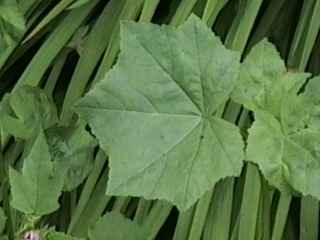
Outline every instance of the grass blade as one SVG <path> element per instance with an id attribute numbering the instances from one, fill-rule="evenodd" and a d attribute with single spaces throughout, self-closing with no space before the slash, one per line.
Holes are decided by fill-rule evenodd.
<path id="1" fill-rule="evenodd" d="M 288 63 L 290 67 L 294 67 L 300 70 L 304 70 L 307 65 L 309 59 L 311 54 L 312 49 L 315 43 L 320 27 L 320 0 L 305 0 L 299 21 L 294 38 L 289 56 Z"/>
<path id="2" fill-rule="evenodd" d="M 190 233 L 190 228 L 194 214 L 195 206 L 193 206 L 186 211 L 184 212 L 180 212 L 179 215 L 176 227 L 175 226 L 175 231 L 174 235 L 173 240 L 184 240 L 188 239 L 189 231 Z"/>
<path id="3" fill-rule="evenodd" d="M 76 9 L 70 12 L 68 16 L 64 20 L 64 24 L 60 24 L 51 35 L 47 40 L 41 47 L 28 66 L 19 80 L 15 87 L 16 88 L 24 84 L 34 86 L 38 85 L 45 72 L 48 68 L 52 62 L 67 43 L 77 29 L 95 6 L 99 1 L 97 0 L 92 0 L 92 2 L 84 7 Z"/>
<path id="4" fill-rule="evenodd" d="M 308 196 L 303 198 L 301 202 L 301 206 L 300 227 L 300 240 L 306 240 L 304 239 L 313 240 L 317 240 L 318 238 L 319 222 L 319 202 L 315 198 Z"/>
<path id="5" fill-rule="evenodd" d="M 35 35 L 44 27 L 56 17 L 64 11 L 69 5 L 75 1 L 76 0 L 62 0 L 47 14 L 33 30 L 28 35 L 25 39 L 24 42 L 28 41 L 31 38 Z"/>
<path id="6" fill-rule="evenodd" d="M 142 10 L 139 20 L 139 22 L 147 22 L 151 21 L 152 18 L 158 5 L 160 2 L 160 0 L 145 0 Z"/>
<path id="7" fill-rule="evenodd" d="M 213 192 L 213 190 L 210 190 L 200 199 L 196 206 L 196 207 L 190 231 L 189 240 L 196 240 L 201 239 L 201 238 L 205 224 L 205 222 L 207 218 L 208 212 L 212 198 Z"/>
<path id="8" fill-rule="evenodd" d="M 256 232 L 256 227 L 258 216 L 260 199 L 261 187 L 260 174 L 257 166 L 253 165 L 249 163 L 247 166 L 245 183 L 242 203 L 240 212 L 239 235 L 239 240 L 254 240 Z"/>
<path id="9" fill-rule="evenodd" d="M 73 115 L 72 109 L 73 105 L 78 98 L 82 95 L 93 72 L 98 62 L 107 46 L 110 41 L 111 34 L 114 30 L 114 26 L 117 24 L 119 11 L 122 9 L 125 2 L 124 0 L 113 0 L 108 3 L 99 17 L 88 37 L 84 43 L 83 52 L 77 64 L 76 68 L 69 84 L 63 104 L 62 110 L 60 118 L 63 124 L 67 126 Z"/>
<path id="10" fill-rule="evenodd" d="M 273 229 L 272 236 L 272 240 L 282 240 L 283 235 L 286 223 L 291 201 L 292 199 L 291 195 L 289 195 L 285 193 L 281 193 L 279 201 L 276 212 Z"/>

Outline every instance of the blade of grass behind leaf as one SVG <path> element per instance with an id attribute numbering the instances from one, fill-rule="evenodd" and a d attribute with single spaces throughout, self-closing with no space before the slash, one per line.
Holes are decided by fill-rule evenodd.
<path id="1" fill-rule="evenodd" d="M 173 240 L 184 240 L 188 239 L 189 232 L 193 217 L 195 208 L 195 206 L 193 206 L 186 211 L 184 212 L 180 212 L 179 215 L 177 223 L 175 229 Z"/>
<path id="2" fill-rule="evenodd" d="M 210 210 L 207 218 L 207 222 L 205 227 L 204 240 L 225 239 L 229 239 L 230 229 L 231 225 L 231 221 L 232 203 L 234 191 L 233 190 L 234 182 L 234 178 L 228 178 L 221 181 L 216 184 L 213 196 Z"/>
<path id="3" fill-rule="evenodd" d="M 194 215 L 193 220 L 190 231 L 189 240 L 196 240 L 201 239 L 202 234 L 203 232 L 209 209 L 212 198 L 213 193 L 213 189 L 207 192 L 197 203 Z"/>
<path id="4" fill-rule="evenodd" d="M 258 25 L 256 28 L 255 32 L 254 32 L 249 44 L 248 49 L 251 49 L 251 47 L 263 39 L 264 37 L 268 35 L 268 34 L 271 29 L 274 22 L 278 17 L 279 13 L 284 5 L 285 5 L 286 0 L 271 0 L 268 5 L 261 18 L 259 21 Z"/>
<path id="5" fill-rule="evenodd" d="M 50 25 L 48 26 L 47 24 L 47 28 L 43 31 L 35 36 L 36 37 L 24 45 L 20 44 L 22 43 L 17 42 L 11 46 L 10 46 L 6 49 L 4 51 L 0 56 L 0 76 L 18 59 L 35 43 L 36 43 L 38 39 L 42 37 L 49 29 L 52 30 Z M 27 28 L 25 32 L 29 31 L 32 26 L 32 25 L 39 15 L 43 14 L 43 12 L 50 3 L 50 1 L 46 1 L 41 3 L 41 6 L 38 7 L 36 14 L 32 15 L 32 19 L 28 20 L 27 24 Z"/>
<path id="6" fill-rule="evenodd" d="M 287 220 L 288 212 L 289 212 L 290 204 L 292 199 L 291 195 L 290 195 L 283 193 L 280 196 L 280 198 L 277 207 L 272 234 L 272 240 L 282 240 L 283 234 Z"/>
<path id="7" fill-rule="evenodd" d="M 301 201 L 300 231 L 300 240 L 306 240 L 304 239 L 312 240 L 316 240 L 318 239 L 319 219 L 319 204 L 318 200 L 310 196 L 305 196 Z"/>
<path id="8" fill-rule="evenodd" d="M 68 228 L 68 234 L 73 233 L 75 227 L 78 222 L 90 199 L 91 195 L 94 190 L 94 188 L 104 166 L 107 160 L 107 158 L 104 153 L 103 151 L 98 151 L 98 152 L 95 159 L 93 167 L 86 181 L 81 193 L 79 201 L 78 201 L 76 209 L 74 211 L 73 215 L 71 216 L 71 220 L 69 225 Z M 106 183 L 107 181 L 107 176 L 106 178 Z M 105 183 L 103 186 L 107 185 Z M 106 169 L 105 172 L 107 172 Z"/>
<path id="9" fill-rule="evenodd" d="M 261 0 L 243 0 L 240 4 L 238 11 L 238 13 L 230 29 L 226 40 L 225 43 L 228 46 L 232 46 L 232 49 L 235 50 L 242 52 L 244 49 L 247 43 L 248 38 L 254 23 L 259 10 L 261 6 L 263 1 Z"/>
<path id="10" fill-rule="evenodd" d="M 145 221 L 145 223 L 143 226 L 146 230 L 148 232 L 146 240 L 154 240 L 158 233 L 160 229 L 169 215 L 171 211 L 172 207 L 172 205 L 164 201 L 158 200 L 157 200 L 153 206 L 148 216 Z"/>
<path id="11" fill-rule="evenodd" d="M 207 0 L 207 2 L 202 19 L 210 26 L 212 26 L 214 23 L 218 15 L 223 7 L 227 4 L 228 0 Z"/>
<path id="12" fill-rule="evenodd" d="M 144 0 L 126 0 L 126 3 L 119 17 L 119 20 L 115 26 L 114 30 L 112 33 L 111 39 L 107 49 L 104 55 L 101 63 L 96 74 L 91 86 L 93 86 L 102 79 L 105 75 L 110 69 L 114 63 L 120 48 L 119 40 L 120 38 L 120 21 L 123 20 L 131 20 L 135 19 L 138 15 L 143 4 Z"/>
<path id="13" fill-rule="evenodd" d="M 183 23 L 188 16 L 189 16 L 192 11 L 193 8 L 197 2 L 197 0 L 182 0 L 179 5 L 179 6 L 174 15 L 170 23 L 170 25 L 175 26 L 177 26 Z"/>
<path id="14" fill-rule="evenodd" d="M 304 70 L 308 62 L 311 52 L 316 40 L 320 27 L 320 0 L 305 0 L 302 11 L 300 16 L 299 23 L 297 27 L 292 45 L 288 60 L 288 64 L 290 67 L 294 67 L 300 70 Z"/>
<path id="15" fill-rule="evenodd" d="M 145 0 L 142 10 L 139 20 L 139 22 L 149 22 L 152 18 L 158 5 L 160 2 L 160 0 Z"/>
<path id="16" fill-rule="evenodd" d="M 239 240 L 254 240 L 256 231 L 256 225 L 258 217 L 259 206 L 260 202 L 261 184 L 259 171 L 257 167 L 249 163 L 247 165 L 244 190 L 242 203 L 240 212 L 239 235 Z"/>
<path id="17" fill-rule="evenodd" d="M 151 200 L 147 200 L 143 198 L 140 198 L 139 201 L 134 217 L 134 222 L 135 220 L 138 224 L 142 224 L 144 221 L 146 217 L 149 213 L 149 212 L 151 205 L 152 201 Z"/>
<path id="18" fill-rule="evenodd" d="M 64 49 L 59 55 L 55 61 L 55 63 L 53 66 L 44 88 L 46 92 L 49 96 L 52 96 L 60 75 L 68 56 L 70 51 L 70 49 Z"/>
<path id="19" fill-rule="evenodd" d="M 105 195 L 107 185 L 108 175 L 108 169 L 105 169 L 97 184 L 94 183 L 95 188 L 91 195 L 87 194 L 83 196 L 88 196 L 88 202 L 82 201 L 84 208 L 84 210 L 80 212 L 80 214 L 76 220 L 76 214 L 71 218 L 74 219 L 73 225 L 69 225 L 68 233 L 74 236 L 81 238 L 85 238 L 87 235 L 88 228 L 100 217 L 109 203 L 113 197 Z"/>
<path id="20" fill-rule="evenodd" d="M 124 197 L 120 196 L 118 197 L 116 197 L 115 201 L 112 207 L 112 210 L 111 211 L 122 213 L 124 213 L 126 210 L 130 202 L 131 198 L 132 197 L 126 197 L 128 196 Z"/>
<path id="21" fill-rule="evenodd" d="M 77 29 L 95 6 L 99 1 L 97 0 L 92 0 L 92 2 L 84 7 L 75 9 L 69 13 L 64 20 L 62 25 L 61 23 L 41 47 L 33 58 L 16 85 L 15 89 L 20 86 L 26 84 L 26 85 L 37 86 L 41 80 L 45 72 L 58 54 L 67 43 Z"/>
<path id="22" fill-rule="evenodd" d="M 76 0 L 62 0 L 43 18 L 37 26 L 33 29 L 31 33 L 30 32 L 26 38 L 25 38 L 24 42 L 28 41 L 31 38 L 36 34 L 45 26 L 56 17 L 60 14 L 71 4 Z"/>
<path id="23" fill-rule="evenodd" d="M 105 49 L 109 43 L 111 35 L 115 28 L 115 26 L 119 20 L 118 16 L 125 3 L 125 0 L 111 0 L 105 7 L 103 11 L 94 25 L 85 42 L 83 48 L 83 52 L 78 62 L 75 70 L 73 74 L 67 90 L 63 104 L 62 111 L 60 117 L 63 125 L 68 125 L 70 120 L 73 115 L 72 109 L 74 104 L 83 93 L 88 82 L 99 60 L 103 54 Z"/>

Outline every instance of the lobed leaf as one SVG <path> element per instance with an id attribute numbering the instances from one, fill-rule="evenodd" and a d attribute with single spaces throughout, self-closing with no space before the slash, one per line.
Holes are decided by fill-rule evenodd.
<path id="1" fill-rule="evenodd" d="M 296 95 L 297 93 L 310 75 L 309 73 L 289 72 L 287 71 L 284 63 L 276 49 L 271 43 L 266 40 L 263 40 L 255 46 L 252 49 L 245 59 L 241 67 L 239 80 L 233 93 L 232 96 L 235 101 L 241 103 L 247 108 L 254 111 L 257 110 L 264 110 L 270 112 L 277 117 L 280 117 L 281 107 L 282 102 L 286 100 L 286 95 L 291 92 Z"/>
<path id="2" fill-rule="evenodd" d="M 1 103 L 2 107 L 0 110 L 4 113 L 0 115 L 0 126 L 2 130 L 2 136 L 8 135 L 12 135 L 18 138 L 26 139 L 30 138 L 35 134 L 37 134 L 40 125 L 44 130 L 52 126 L 57 123 L 58 119 L 57 114 L 57 110 L 53 101 L 53 100 L 48 97 L 44 91 L 38 88 L 29 86 L 22 86 L 12 93 L 6 97 L 7 99 Z"/>
<path id="3" fill-rule="evenodd" d="M 45 215 L 55 211 L 59 207 L 58 200 L 62 190 L 66 171 L 64 166 L 58 162 L 52 162 L 46 138 L 41 128 L 34 141 L 28 149 L 29 151 L 25 159 L 21 173 L 10 167 L 9 175 L 12 197 L 11 205 L 16 209 L 28 215 L 39 216 Z"/>
<path id="4" fill-rule="evenodd" d="M 319 110 L 319 98 L 316 93 L 319 91 L 319 78 L 312 79 L 307 85 L 303 93 L 301 87 L 306 81 L 309 75 L 305 73 L 299 73 L 287 72 L 279 55 L 274 47 L 266 41 L 263 41 L 254 47 L 246 59 L 241 73 L 239 83 L 233 95 L 234 99 L 243 104 L 249 109 L 254 111 L 255 116 L 255 120 L 249 131 L 248 143 L 246 153 L 246 159 L 257 164 L 265 177 L 271 184 L 283 192 L 293 193 L 294 191 L 298 191 L 304 195 L 311 195 L 320 199 L 320 192 L 317 184 L 320 174 L 320 151 Z"/>
<path id="5" fill-rule="evenodd" d="M 217 37 L 196 16 L 191 16 L 185 24 L 178 28 L 142 23 L 124 22 L 121 27 L 121 53 L 117 64 L 100 83 L 81 100 L 77 107 L 81 117 L 88 122 L 103 148 L 110 156 L 110 180 L 107 191 L 108 194 L 142 196 L 148 199 L 165 199 L 174 203 L 181 210 L 185 210 L 192 205 L 219 180 L 226 177 L 239 175 L 242 167 L 243 153 L 243 142 L 237 127 L 215 116 L 216 111 L 226 103 L 238 77 L 239 55 L 225 48 Z"/>
<path id="6" fill-rule="evenodd" d="M 93 162 L 93 151 L 96 144 L 95 140 L 85 129 L 84 124 L 78 124 L 77 126 L 65 128 L 63 127 L 57 127 L 49 129 L 46 134 L 47 136 L 50 154 L 53 161 L 58 163 L 59 162 L 67 167 L 67 172 L 65 178 L 64 186 L 64 190 L 70 191 L 78 187 L 83 181 L 85 179 L 92 168 Z"/>

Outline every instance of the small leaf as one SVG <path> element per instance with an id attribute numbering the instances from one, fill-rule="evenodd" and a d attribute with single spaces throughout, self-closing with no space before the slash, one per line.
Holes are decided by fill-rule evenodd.
<path id="1" fill-rule="evenodd" d="M 5 50 L 8 46 L 13 46 L 14 42 L 19 41 L 21 37 L 24 33 L 26 29 L 26 23 L 23 15 L 16 0 L 0 0 L 0 53 L 1 55 L 1 51 Z"/>
<path id="2" fill-rule="evenodd" d="M 68 128 L 60 127 L 51 128 L 47 132 L 49 148 L 51 154 L 52 160 L 56 162 L 60 162 L 68 168 L 67 172 L 64 185 L 64 190 L 69 191 L 73 190 L 81 184 L 90 171 L 92 166 L 93 154 L 94 147 L 96 146 L 96 142 L 94 138 L 85 130 L 84 124 L 80 124 L 75 127 Z"/>
<path id="3" fill-rule="evenodd" d="M 181 210 L 185 210 L 191 206 L 220 179 L 230 176 L 237 176 L 241 172 L 243 156 L 243 141 L 237 127 L 215 116 L 216 111 L 226 103 L 237 79 L 239 66 L 239 55 L 225 48 L 217 37 L 196 17 L 192 15 L 186 23 L 177 29 L 167 26 L 159 26 L 151 24 L 127 22 L 121 25 L 121 52 L 118 63 L 100 83 L 82 99 L 77 107 L 81 117 L 88 122 L 100 142 L 101 146 L 110 156 L 110 179 L 107 192 L 114 195 L 123 195 L 142 196 L 148 199 L 165 199 L 174 203 Z"/>
<path id="4" fill-rule="evenodd" d="M 0 116 L 0 122 L 1 128 L 6 134 L 10 134 L 18 138 L 27 139 L 31 137 L 37 132 L 40 125 L 44 130 L 52 126 L 57 123 L 58 119 L 57 115 L 57 111 L 52 99 L 47 96 L 44 91 L 38 88 L 29 86 L 24 86 L 19 88 L 14 92 L 8 96 L 5 103 L 2 103 L 3 109 L 4 114 Z"/>
<path id="5" fill-rule="evenodd" d="M 9 175 L 12 197 L 11 205 L 16 209 L 26 214 L 37 216 L 40 216 L 48 214 L 58 209 L 59 205 L 57 201 L 59 197 L 63 187 L 65 172 L 65 167 L 58 163 L 51 162 L 47 141 L 42 130 L 40 130 L 34 141 L 33 141 L 28 149 L 29 150 L 23 164 L 22 173 L 18 172 L 12 168 L 10 168 Z"/>
<path id="6" fill-rule="evenodd" d="M 281 192 L 294 193 L 297 191 L 305 195 L 311 195 L 320 199 L 320 191 L 316 183 L 320 180 L 320 133 L 319 129 L 320 115 L 320 99 L 318 95 L 320 85 L 315 79 L 311 80 L 307 85 L 304 92 L 301 93 L 303 85 L 310 74 L 288 72 L 283 65 L 280 56 L 270 42 L 263 41 L 253 48 L 251 52 L 247 57 L 240 76 L 240 81 L 233 95 L 234 99 L 243 104 L 249 109 L 254 111 L 255 120 L 252 126 L 249 130 L 249 134 L 246 155 L 246 159 L 257 164 L 265 177 L 270 184 L 278 188 Z"/>
<path id="7" fill-rule="evenodd" d="M 144 230 L 141 226 L 127 218 L 118 213 L 108 213 L 99 219 L 89 230 L 89 240 L 103 240 L 107 239 L 118 240 L 138 240 L 147 239 L 146 234 Z M 120 229 L 119 231 L 115 231 L 115 229 Z"/>
<path id="8" fill-rule="evenodd" d="M 257 110 L 261 110 L 270 112 L 277 117 L 280 117 L 282 101 L 285 101 L 286 94 L 292 91 L 295 95 L 300 89 L 310 75 L 307 73 L 299 73 L 287 72 L 285 65 L 275 47 L 271 43 L 266 40 L 263 40 L 255 46 L 252 49 L 241 66 L 240 77 L 232 96 L 235 101 L 242 104 L 247 108 L 254 111 Z"/>

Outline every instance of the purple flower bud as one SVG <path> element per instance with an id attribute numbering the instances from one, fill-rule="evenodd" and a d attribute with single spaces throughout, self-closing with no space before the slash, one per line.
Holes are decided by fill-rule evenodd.
<path id="1" fill-rule="evenodd" d="M 26 232 L 24 236 L 24 240 L 41 240 L 39 233 L 35 231 L 29 231 L 27 232 Z"/>

